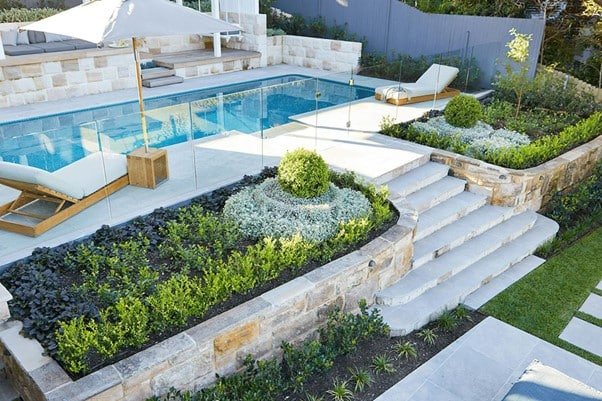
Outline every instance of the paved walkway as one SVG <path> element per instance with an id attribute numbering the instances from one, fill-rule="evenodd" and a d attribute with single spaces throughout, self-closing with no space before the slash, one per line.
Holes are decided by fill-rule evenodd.
<path id="1" fill-rule="evenodd" d="M 560 335 L 559 338 L 598 356 L 602 356 L 602 327 L 577 317 L 573 317 L 567 326 Z M 591 293 L 579 309 L 580 312 L 595 319 L 602 319 L 602 296 L 595 293 Z M 600 281 L 595 289 L 602 290 L 602 281 Z"/>
<path id="2" fill-rule="evenodd" d="M 602 368 L 586 360 L 496 319 L 489 317 L 379 397 L 374 401 L 499 401 L 503 398 L 528 365 L 535 359 L 572 377 L 598 390 L 602 390 Z"/>

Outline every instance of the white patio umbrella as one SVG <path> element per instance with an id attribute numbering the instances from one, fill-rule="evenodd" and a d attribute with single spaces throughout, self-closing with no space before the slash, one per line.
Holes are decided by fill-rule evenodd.
<path id="1" fill-rule="evenodd" d="M 241 30 L 240 28 L 187 7 L 182 6 L 167 0 L 93 0 L 80 5 L 55 15 L 22 27 L 23 30 L 39 31 L 68 36 L 81 39 L 98 44 L 104 44 L 123 39 L 131 39 L 135 59 L 138 93 L 145 150 L 148 151 L 148 139 L 142 90 L 141 73 L 138 52 L 138 42 L 140 38 L 155 36 L 170 36 L 191 34 L 208 35 L 221 32 Z"/>

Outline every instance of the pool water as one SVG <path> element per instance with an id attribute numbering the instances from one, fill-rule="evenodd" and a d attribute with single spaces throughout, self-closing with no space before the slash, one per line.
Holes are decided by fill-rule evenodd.
<path id="1" fill-rule="evenodd" d="M 146 99 L 145 104 L 150 146 L 162 147 L 233 131 L 244 133 L 255 133 L 288 123 L 291 116 L 309 112 L 372 96 L 375 89 L 298 75 L 287 75 L 278 77 L 223 86 Z M 60 114 L 38 117 L 25 120 L 0 123 L 0 160 L 33 166 L 52 172 L 100 149 L 114 152 L 127 153 L 144 144 L 137 102 L 126 102 Z"/>

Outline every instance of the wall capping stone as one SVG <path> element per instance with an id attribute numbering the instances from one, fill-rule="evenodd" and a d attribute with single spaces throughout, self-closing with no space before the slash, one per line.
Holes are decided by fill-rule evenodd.
<path id="1" fill-rule="evenodd" d="M 520 210 L 530 209 L 536 211 L 544 207 L 555 193 L 567 190 L 586 178 L 593 169 L 598 161 L 602 160 L 602 134 L 589 142 L 579 146 L 549 161 L 528 169 L 519 170 L 502 167 L 444 150 L 436 149 L 432 150 L 431 160 L 448 165 L 453 175 L 459 178 L 466 180 L 470 191 L 488 196 L 492 204 L 501 206 L 514 207 Z"/>
<path id="2" fill-rule="evenodd" d="M 373 305 L 375 292 L 394 283 L 410 270 L 413 251 L 413 237 L 417 221 L 416 213 L 398 196 L 390 199 L 400 216 L 397 223 L 384 233 L 359 249 L 330 262 L 248 301 L 122 360 L 74 381 L 64 371 L 55 360 L 43 355 L 44 350 L 36 340 L 27 339 L 19 334 L 23 324 L 17 320 L 0 324 L 0 350 L 9 380 L 20 390 L 25 401 L 96 401 L 101 400 L 124 401 L 142 401 L 149 397 L 164 393 L 171 387 L 199 389 L 215 381 L 215 375 L 231 374 L 240 368 L 247 354 L 259 359 L 279 356 L 282 341 L 297 343 L 313 335 L 327 317 L 327 311 L 336 305 L 347 311 L 357 311 L 359 299 L 365 299 Z"/>

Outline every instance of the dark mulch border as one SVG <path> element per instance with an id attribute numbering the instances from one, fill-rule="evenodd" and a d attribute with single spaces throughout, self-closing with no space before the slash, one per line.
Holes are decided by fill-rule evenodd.
<path id="1" fill-rule="evenodd" d="M 275 401 L 307 401 L 307 394 L 322 396 L 326 401 L 332 398 L 325 393 L 331 388 L 334 380 L 351 380 L 349 370 L 356 367 L 370 371 L 374 382 L 362 392 L 354 392 L 352 401 L 372 401 L 426 362 L 486 318 L 487 316 L 477 311 L 470 311 L 467 318 L 460 321 L 451 331 L 446 331 L 438 327 L 437 321 L 432 322 L 422 329 L 435 329 L 438 336 L 434 345 L 427 344 L 418 336 L 419 330 L 402 337 L 391 338 L 379 336 L 366 341 L 360 344 L 355 352 L 337 358 L 332 369 L 310 378 L 304 387 L 304 393 L 289 393 L 281 395 Z M 375 374 L 372 369 L 372 359 L 376 356 L 385 354 L 390 358 L 395 368 L 395 372 L 388 374 Z M 392 349 L 394 345 L 399 342 L 409 341 L 415 345 L 417 352 L 417 357 L 408 359 L 397 357 Z M 353 390 L 354 383 L 349 381 L 348 387 Z"/>

